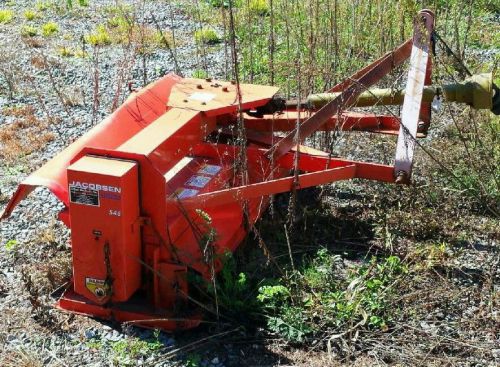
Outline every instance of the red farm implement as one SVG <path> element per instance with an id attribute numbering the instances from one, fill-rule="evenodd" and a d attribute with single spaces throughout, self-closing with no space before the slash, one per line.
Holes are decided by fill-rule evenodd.
<path id="1" fill-rule="evenodd" d="M 395 183 L 406 183 L 410 181 L 415 144 L 419 137 L 425 136 L 430 124 L 432 99 L 436 98 L 467 103 L 476 108 L 498 109 L 498 94 L 494 92 L 490 75 L 477 76 L 464 83 L 437 87 L 431 86 L 434 15 L 425 9 L 419 15 L 412 38 L 325 93 L 311 96 L 303 103 L 285 101 L 276 96 L 279 88 L 200 79 L 184 79 L 171 74 L 132 94 L 121 107 L 21 183 L 2 214 L 2 218 L 8 217 L 16 205 L 37 186 L 48 187 L 66 206 L 58 216 L 71 230 L 73 281 L 58 301 L 59 308 L 73 312 L 145 326 L 172 330 L 196 327 L 203 317 L 200 309 L 189 295 L 188 271 L 193 271 L 208 279 L 222 267 L 219 255 L 237 248 L 253 223 L 261 217 L 273 194 L 356 178 Z M 398 139 L 394 166 L 334 158 L 325 152 L 302 145 L 314 132 L 333 130 L 392 134 Z M 405 91 L 368 89 L 408 59 L 409 65 Z M 377 105 L 402 105 L 401 116 L 347 111 L 351 107 Z"/>

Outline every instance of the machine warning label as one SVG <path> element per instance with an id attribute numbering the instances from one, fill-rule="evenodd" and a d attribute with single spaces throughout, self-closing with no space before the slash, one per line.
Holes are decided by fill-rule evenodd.
<path id="1" fill-rule="evenodd" d="M 85 280 L 86 288 L 97 297 L 100 298 L 107 296 L 109 292 L 109 287 L 105 280 L 86 277 Z"/>
<path id="2" fill-rule="evenodd" d="M 99 199 L 99 191 L 94 189 L 79 187 L 71 185 L 69 186 L 70 194 L 70 202 L 74 203 L 92 206 L 100 206 Z"/>
<path id="3" fill-rule="evenodd" d="M 186 188 L 181 188 L 175 192 L 174 196 L 176 195 L 178 199 L 184 199 L 196 196 L 198 194 L 199 190 L 192 189 Z"/>
<path id="4" fill-rule="evenodd" d="M 220 171 L 222 167 L 217 165 L 214 165 L 206 164 L 197 172 L 201 174 L 211 175 L 211 176 L 215 175 Z"/>
<path id="5" fill-rule="evenodd" d="M 196 176 L 192 176 L 186 183 L 186 185 L 199 188 L 204 188 L 211 179 L 210 177 L 195 175 Z"/>

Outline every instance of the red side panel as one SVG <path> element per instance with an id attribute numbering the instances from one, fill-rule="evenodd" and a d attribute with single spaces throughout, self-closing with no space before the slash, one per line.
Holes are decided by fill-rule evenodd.
<path id="1" fill-rule="evenodd" d="M 132 95 L 122 106 L 100 123 L 28 177 L 22 182 L 2 213 L 0 219 L 8 217 L 17 204 L 22 200 L 37 186 L 45 186 L 49 189 L 68 207 L 68 198 L 66 170 L 73 158 L 85 147 L 90 147 L 106 149 L 115 149 L 167 111 L 166 106 L 172 87 L 182 79 L 174 74 L 169 74 Z"/>

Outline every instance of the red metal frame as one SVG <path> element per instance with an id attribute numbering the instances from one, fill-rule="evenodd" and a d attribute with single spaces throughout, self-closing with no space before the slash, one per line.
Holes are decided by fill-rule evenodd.
<path id="1" fill-rule="evenodd" d="M 21 183 L 0 218 L 8 217 L 16 205 L 37 186 L 47 186 L 66 206 L 59 216 L 72 229 L 73 254 L 77 260 L 74 281 L 57 303 L 59 308 L 92 316 L 171 330 L 194 327 L 201 322 L 202 314 L 189 294 L 187 271 L 193 271 L 208 279 L 222 267 L 221 258 L 225 251 L 234 251 L 247 234 L 249 226 L 261 217 L 273 194 L 355 178 L 392 182 L 409 182 L 415 139 L 427 131 L 430 120 L 430 105 L 421 103 L 423 86 L 430 84 L 431 70 L 430 45 L 434 19 L 430 11 L 422 11 L 415 27 L 414 37 L 331 89 L 342 94 L 317 111 L 287 110 L 255 116 L 254 110 L 270 105 L 278 90 L 274 87 L 227 83 L 213 80 L 185 79 L 170 75 L 134 94 L 114 113 Z M 301 145 L 314 131 L 360 131 L 399 135 L 395 166 L 331 158 L 328 153 Z M 360 94 L 411 57 L 402 117 L 346 111 Z M 68 182 L 68 170 L 73 180 L 116 182 L 113 194 L 97 189 L 82 189 L 83 202 L 69 196 L 73 182 Z M 125 160 L 138 170 L 123 188 L 118 174 L 113 176 L 101 167 L 110 167 L 109 171 L 119 172 L 116 167 Z M 240 109 L 242 114 L 248 146 L 232 145 Z M 236 165 L 242 153 L 246 153 L 248 182 L 240 182 Z M 139 263 L 141 270 L 115 276 L 123 262 L 130 265 L 130 260 Z M 138 207 L 139 213 L 133 223 L 116 208 Z M 123 240 L 129 232 L 141 235 L 138 241 Z M 103 296 L 93 291 L 102 283 Z M 292 170 L 304 172 L 291 177 Z M 113 294 L 113 287 L 121 290 L 120 294 Z M 241 102 L 237 96 L 237 89 L 241 90 Z M 287 132 L 283 138 L 274 133 Z M 135 189 L 135 195 L 124 194 Z M 95 168 L 90 162 L 99 162 Z M 88 221 L 84 227 L 82 217 Z"/>

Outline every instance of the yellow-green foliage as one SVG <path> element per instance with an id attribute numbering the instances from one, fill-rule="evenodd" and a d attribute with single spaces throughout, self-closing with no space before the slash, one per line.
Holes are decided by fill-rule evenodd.
<path id="1" fill-rule="evenodd" d="M 38 33 L 38 31 L 35 26 L 26 25 L 21 28 L 21 35 L 24 37 L 33 37 L 37 35 Z"/>
<path id="2" fill-rule="evenodd" d="M 111 38 L 108 32 L 108 31 L 104 25 L 98 25 L 95 31 L 90 34 L 86 35 L 84 38 L 86 42 L 94 46 L 99 46 L 108 45 L 112 43 Z"/>
<path id="3" fill-rule="evenodd" d="M 166 47 L 167 43 L 172 46 L 173 42 L 173 37 L 171 33 L 166 31 L 159 32 L 147 27 L 143 27 L 136 30 L 137 34 L 135 38 L 139 38 L 135 41 L 139 44 L 138 52 L 142 54 L 148 54 L 153 52 L 158 49 Z"/>
<path id="4" fill-rule="evenodd" d="M 44 37 L 48 37 L 52 36 L 59 31 L 59 27 L 57 23 L 51 21 L 46 23 L 42 26 L 42 34 Z"/>
<path id="5" fill-rule="evenodd" d="M 266 0 L 251 0 L 249 3 L 248 7 L 250 12 L 254 13 L 254 14 L 263 16 L 268 14 L 269 12 L 269 8 L 268 1 Z"/>
<path id="6" fill-rule="evenodd" d="M 195 30 L 194 36 L 195 42 L 198 44 L 215 44 L 221 41 L 214 29 L 208 28 L 203 28 L 196 31 Z"/>
<path id="7" fill-rule="evenodd" d="M 130 43 L 136 45 L 137 53 L 146 54 L 154 52 L 156 49 L 165 47 L 167 43 L 173 46 L 173 37 L 170 31 L 158 31 L 150 27 L 140 25 L 135 22 L 133 17 L 129 14 L 121 14 L 111 17 L 107 22 L 107 29 L 111 42 L 117 44 L 126 44 Z"/>
<path id="8" fill-rule="evenodd" d="M 76 49 L 74 52 L 74 57 L 79 58 L 86 58 L 88 55 L 88 53 L 81 49 Z"/>
<path id="9" fill-rule="evenodd" d="M 130 29 L 132 25 L 132 21 L 126 16 L 122 15 L 117 15 L 110 18 L 109 18 L 107 22 L 109 27 L 112 28 L 116 28 L 122 30 L 126 30 Z"/>
<path id="10" fill-rule="evenodd" d="M 75 51 L 69 47 L 65 46 L 62 46 L 58 48 L 58 52 L 60 56 L 65 57 L 70 57 L 75 56 Z"/>
<path id="11" fill-rule="evenodd" d="M 38 18 L 39 14 L 32 10 L 27 10 L 24 12 L 24 16 L 27 21 L 31 21 L 37 18 Z"/>
<path id="12" fill-rule="evenodd" d="M 12 10 L 3 9 L 1 10 L 0 11 L 0 23 L 8 23 L 12 21 L 14 15 Z"/>
<path id="13" fill-rule="evenodd" d="M 51 4 L 47 1 L 38 1 L 36 4 L 36 9 L 40 11 L 44 11 L 48 10 Z"/>

